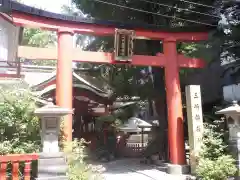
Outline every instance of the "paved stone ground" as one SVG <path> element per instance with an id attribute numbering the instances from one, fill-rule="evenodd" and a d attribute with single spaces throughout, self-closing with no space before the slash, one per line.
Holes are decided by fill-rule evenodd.
<path id="1" fill-rule="evenodd" d="M 121 159 L 123 160 L 119 160 L 103 164 L 102 165 L 105 169 L 103 173 L 105 180 L 185 180 L 187 176 L 178 176 L 170 175 L 164 172 L 164 169 L 158 170 L 160 169 L 155 166 L 147 165 L 140 164 L 140 160 L 138 159 Z"/>

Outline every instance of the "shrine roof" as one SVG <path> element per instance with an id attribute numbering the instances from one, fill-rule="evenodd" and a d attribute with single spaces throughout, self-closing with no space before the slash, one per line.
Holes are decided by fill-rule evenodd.
<path id="1" fill-rule="evenodd" d="M 37 17 L 41 17 L 49 19 L 57 20 L 62 21 L 67 21 L 70 23 L 80 23 L 85 24 L 98 25 L 107 27 L 111 27 L 129 29 L 139 29 L 155 31 L 159 31 L 178 32 L 203 32 L 203 31 L 207 32 L 212 30 L 216 28 L 211 26 L 206 25 L 190 26 L 174 27 L 176 28 L 157 25 L 153 25 L 141 23 L 126 22 L 122 22 L 109 20 L 100 20 L 96 19 L 84 18 L 77 16 L 73 16 L 55 13 L 47 11 L 37 8 L 25 5 L 14 1 L 6 0 L 0 0 L 0 4 L 3 4 L 3 9 L 5 9 L 11 13 L 13 11 L 18 12 Z M 213 24 L 216 25 L 218 24 Z"/>
<path id="2" fill-rule="evenodd" d="M 111 93 L 113 88 L 106 82 L 105 82 L 101 76 L 94 76 L 90 74 L 86 73 L 88 72 L 77 71 L 79 72 L 74 72 L 74 73 L 82 78 L 88 82 L 96 87 L 100 90 L 102 91 L 100 92 L 104 92 L 107 93 L 105 92 Z"/>
<path id="3" fill-rule="evenodd" d="M 0 78 L 0 90 L 15 91 L 19 91 L 17 92 L 23 91 L 21 92 L 27 91 L 28 87 L 29 89 L 29 84 L 28 86 L 27 82 L 20 78 Z M 33 96 L 33 97 L 35 100 L 37 104 L 39 104 L 43 105 L 47 104 L 47 101 L 44 100 L 40 98 Z M 4 98 L 1 94 L 0 97 L 0 105 L 4 100 Z"/>
<path id="4" fill-rule="evenodd" d="M 79 88 L 84 87 L 89 90 L 103 97 L 109 97 L 111 96 L 111 92 L 105 90 L 103 85 L 101 86 L 99 85 L 100 83 L 96 84 L 97 81 L 99 81 L 99 79 L 89 76 L 85 75 L 77 74 L 74 72 L 73 73 L 73 87 Z M 52 81 L 56 79 L 56 71 L 55 71 L 51 73 L 50 72 L 48 76 L 43 76 L 43 78 L 42 79 L 38 81 L 38 83 L 32 85 L 31 88 L 36 91 L 38 91 L 42 93 L 45 93 L 51 90 L 56 88 L 56 85 L 50 85 L 49 87 L 45 87 L 45 85 Z"/>

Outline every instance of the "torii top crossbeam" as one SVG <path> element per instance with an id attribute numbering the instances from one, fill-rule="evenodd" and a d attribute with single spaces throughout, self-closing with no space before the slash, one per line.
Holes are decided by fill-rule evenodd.
<path id="1" fill-rule="evenodd" d="M 2 8 L 10 14 L 10 16 L 3 14 L 0 15 L 15 25 L 23 26 L 40 28 L 58 32 L 59 29 L 67 29 L 73 33 L 90 34 L 104 36 L 114 35 L 116 27 L 117 28 L 131 29 L 135 31 L 136 39 L 154 39 L 165 40 L 170 38 L 175 41 L 199 41 L 208 39 L 208 33 L 213 27 L 186 27 L 170 29 L 171 28 L 164 28 L 160 26 L 148 25 L 144 24 L 124 23 L 112 21 L 108 21 L 88 19 L 84 18 L 53 13 L 36 8 L 24 5 L 20 3 L 14 2 L 7 0 L 0 0 L 0 4 L 2 4 Z M 112 64 L 117 63 L 113 58 L 112 53 L 94 52 L 87 52 L 77 53 L 80 51 L 75 49 L 73 52 L 73 61 L 100 63 L 110 63 Z M 19 57 L 30 59 L 57 59 L 57 51 L 52 49 L 39 49 L 27 47 L 19 47 L 18 52 Z M 166 63 L 164 54 L 158 53 L 158 56 L 151 56 L 133 55 L 131 64 L 135 65 L 152 66 L 165 66 Z M 202 68 L 204 65 L 204 61 L 194 58 L 187 58 L 180 54 L 178 56 L 178 66 L 186 68 Z M 144 61 L 147 57 L 148 62 Z"/>
<path id="2" fill-rule="evenodd" d="M 50 12 L 46 11 L 36 8 L 24 5 L 20 3 L 14 2 L 9 1 L 11 0 L 0 0 L 0 4 L 2 4 L 2 8 L 11 13 L 11 17 L 14 24 L 25 26 L 38 27 L 51 30 L 56 31 L 60 28 L 68 28 L 77 33 L 85 34 L 104 35 L 113 35 L 116 28 L 129 29 L 135 30 L 137 38 L 160 39 L 164 39 L 170 36 L 175 39 L 181 41 L 193 41 L 206 40 L 208 37 L 206 32 L 212 29 L 212 27 L 194 26 L 189 27 L 171 28 L 165 28 L 160 26 L 156 26 L 147 24 L 125 23 L 113 21 L 105 21 L 101 20 L 89 19 L 79 17 L 60 14 Z"/>

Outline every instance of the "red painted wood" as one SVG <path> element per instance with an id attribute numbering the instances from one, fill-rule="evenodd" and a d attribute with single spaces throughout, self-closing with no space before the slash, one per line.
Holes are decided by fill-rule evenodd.
<path id="1" fill-rule="evenodd" d="M 19 180 L 19 162 L 13 162 L 12 165 L 12 180 Z"/>
<path id="2" fill-rule="evenodd" d="M 38 160 L 39 156 L 38 154 L 11 154 L 13 155 L 8 155 L 0 156 L 0 163 L 4 163 L 18 161 L 31 161 Z"/>
<path id="3" fill-rule="evenodd" d="M 164 53 L 167 59 L 165 69 L 166 87 L 168 118 L 168 132 L 170 152 L 170 162 L 174 164 L 178 164 L 183 165 L 186 163 L 185 155 L 184 136 L 184 129 L 183 120 L 182 105 L 181 94 L 179 74 L 178 58 L 176 45 L 176 41 L 173 40 L 175 39 L 171 39 L 163 42 Z"/>
<path id="4" fill-rule="evenodd" d="M 7 163 L 3 162 L 0 161 L 0 180 L 6 180 L 7 176 L 6 178 Z"/>
<path id="5" fill-rule="evenodd" d="M 73 48 L 73 50 L 72 61 L 79 62 L 85 62 L 98 63 L 103 64 L 101 63 L 110 64 L 121 64 L 123 63 L 116 62 L 112 53 L 104 52 L 99 52 L 81 51 L 77 48 Z M 22 57 L 28 59 L 43 59 L 48 60 L 57 59 L 57 50 L 55 49 L 40 49 L 33 47 L 20 46 L 19 49 L 18 54 L 19 52 L 19 57 Z M 129 62 L 129 64 L 137 66 L 159 66 L 164 67 L 165 65 L 165 60 L 166 58 L 164 54 L 158 52 L 157 56 L 135 55 L 132 58 L 131 62 Z M 179 54 L 178 57 L 178 62 L 180 67 L 182 67 L 187 68 L 185 67 L 194 68 L 202 68 L 204 65 L 204 61 L 200 59 L 186 57 L 183 55 Z"/>
<path id="6" fill-rule="evenodd" d="M 110 27 L 102 25 L 100 25 L 86 24 L 77 22 L 75 23 L 67 21 L 62 20 L 56 20 L 48 18 L 37 16 L 30 16 L 21 12 L 15 11 L 13 11 L 11 15 L 14 23 L 17 25 L 23 26 L 27 26 L 41 28 L 50 30 L 55 31 L 62 28 L 68 28 L 77 33 L 85 34 L 102 35 L 104 36 L 109 35 L 113 35 L 115 32 L 115 27 Z M 171 37 L 175 39 L 175 40 L 192 41 L 207 40 L 208 38 L 208 32 L 183 32 L 179 33 L 161 32 L 148 31 L 143 29 L 135 29 L 136 33 L 136 36 L 145 37 L 153 39 L 165 39 Z"/>
<path id="7" fill-rule="evenodd" d="M 70 30 L 65 28 L 58 31 L 58 58 L 57 65 L 56 86 L 56 104 L 59 106 L 67 108 L 72 109 L 72 99 L 73 95 L 72 88 L 72 57 L 73 41 L 73 37 L 74 33 Z M 72 141 L 72 114 L 71 114 L 64 116 L 64 134 L 67 139 L 65 139 L 69 142 Z"/>
<path id="8" fill-rule="evenodd" d="M 206 66 L 206 62 L 205 61 L 200 59 L 187 57 L 181 54 L 178 54 L 178 63 L 179 67 L 184 68 L 202 68 Z"/>
<path id="9" fill-rule="evenodd" d="M 30 180 L 31 176 L 31 161 L 27 161 L 25 162 L 24 173 L 24 180 Z"/>
<path id="10" fill-rule="evenodd" d="M 0 156 L 0 180 L 6 180 L 6 174 L 7 164 L 10 163 L 12 164 L 12 180 L 19 180 L 19 163 L 21 162 L 25 162 L 24 173 L 24 180 L 30 180 L 31 164 L 32 161 L 40 159 L 38 154 L 12 154 L 10 155 L 6 155 Z"/>

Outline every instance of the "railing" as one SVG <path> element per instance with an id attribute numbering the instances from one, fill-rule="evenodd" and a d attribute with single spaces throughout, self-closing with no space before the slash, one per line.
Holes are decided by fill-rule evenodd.
<path id="1" fill-rule="evenodd" d="M 123 156 L 126 157 L 140 157 L 142 154 L 144 150 L 147 146 L 148 143 L 147 142 L 143 142 L 145 143 L 143 144 L 139 142 L 135 142 L 137 143 L 131 142 L 132 143 L 127 142 L 124 147 L 120 147 L 120 151 Z"/>
<path id="2" fill-rule="evenodd" d="M 6 179 L 10 178 L 13 180 L 20 180 L 19 171 L 20 173 L 20 164 L 22 163 L 24 164 L 23 171 L 23 176 L 20 178 L 23 178 L 25 180 L 30 180 L 31 178 L 31 167 L 32 161 L 38 160 L 39 157 L 38 154 L 15 154 L 11 155 L 6 155 L 0 156 L 0 180 L 8 180 Z M 9 177 L 8 172 L 7 174 L 8 170 L 9 164 L 11 168 L 11 176 Z"/>

